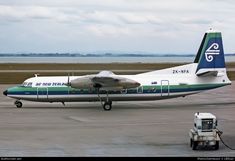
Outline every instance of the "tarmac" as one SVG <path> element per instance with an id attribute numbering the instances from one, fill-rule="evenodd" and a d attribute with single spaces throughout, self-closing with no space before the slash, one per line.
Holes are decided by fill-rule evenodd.
<path id="1" fill-rule="evenodd" d="M 208 149 L 192 150 L 189 145 L 189 131 L 193 126 L 194 113 L 199 112 L 209 112 L 217 116 L 218 120 L 218 128 L 223 131 L 222 137 L 225 143 L 235 149 L 235 81 L 232 85 L 181 98 L 167 99 L 169 100 L 134 102 L 113 102 L 113 109 L 110 111 L 104 111 L 99 102 L 93 103 L 68 103 L 64 106 L 60 103 L 42 103 L 22 101 L 24 106 L 20 109 L 16 108 L 14 104 L 14 100 L 3 95 L 2 92 L 9 87 L 15 85 L 0 85 L 0 157 L 38 157 L 51 156 L 56 157 L 79 156 L 113 156 L 170 157 L 235 157 L 235 151 L 230 150 L 220 142 L 219 150 Z"/>

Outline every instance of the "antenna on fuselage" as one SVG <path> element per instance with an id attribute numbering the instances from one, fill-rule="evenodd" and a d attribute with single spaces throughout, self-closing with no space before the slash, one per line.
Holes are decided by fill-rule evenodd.
<path id="1" fill-rule="evenodd" d="M 36 77 L 39 75 L 41 75 L 37 73 L 33 75 Z"/>

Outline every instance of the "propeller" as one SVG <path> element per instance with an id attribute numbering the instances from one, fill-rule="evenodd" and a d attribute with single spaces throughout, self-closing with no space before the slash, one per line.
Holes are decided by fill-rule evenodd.
<path id="1" fill-rule="evenodd" d="M 70 74 L 68 72 L 68 79 L 66 84 L 67 86 L 71 86 L 70 78 Z"/>

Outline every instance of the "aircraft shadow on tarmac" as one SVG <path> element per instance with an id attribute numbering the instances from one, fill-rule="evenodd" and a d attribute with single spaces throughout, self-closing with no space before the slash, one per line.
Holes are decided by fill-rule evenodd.
<path id="1" fill-rule="evenodd" d="M 175 102 L 164 104 L 158 104 L 157 102 L 145 103 L 140 103 L 142 102 L 136 103 L 115 103 L 114 101 L 113 109 L 111 110 L 116 110 L 120 109 L 124 110 L 125 109 L 151 109 L 176 108 L 186 108 L 193 107 L 202 108 L 206 106 L 212 106 L 214 109 L 217 105 L 219 107 L 223 106 L 223 107 L 231 105 L 235 105 L 235 101 L 232 101 L 228 102 L 214 102 L 208 103 L 210 102 L 200 103 L 183 103 L 176 104 Z M 26 104 L 21 108 L 26 109 L 95 109 L 102 110 L 99 103 L 90 103 L 66 104 L 63 107 L 63 105 L 58 103 L 54 104 L 44 103 L 37 103 L 32 105 Z"/>

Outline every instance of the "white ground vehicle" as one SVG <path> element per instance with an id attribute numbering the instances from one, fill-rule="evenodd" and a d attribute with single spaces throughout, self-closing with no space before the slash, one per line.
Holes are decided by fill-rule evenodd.
<path id="1" fill-rule="evenodd" d="M 190 138 L 190 146 L 191 146 L 193 150 L 195 150 L 200 146 L 204 147 L 206 146 L 210 146 L 217 150 L 219 149 L 219 143 L 220 139 L 219 135 L 220 135 L 223 133 L 217 129 L 217 122 L 216 118 L 213 114 L 209 113 L 201 113 L 197 112 L 194 116 L 194 128 L 190 130 L 189 134 Z"/>

